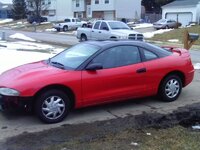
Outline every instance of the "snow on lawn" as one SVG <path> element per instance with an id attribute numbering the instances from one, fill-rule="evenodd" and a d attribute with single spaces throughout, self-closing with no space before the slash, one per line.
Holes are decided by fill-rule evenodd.
<path id="1" fill-rule="evenodd" d="M 172 30 L 174 29 L 161 29 L 153 32 L 149 32 L 143 33 L 144 37 L 147 38 L 151 38 L 156 34 L 160 34 L 171 31 Z"/>
<path id="2" fill-rule="evenodd" d="M 194 69 L 199 70 L 200 70 L 200 63 L 196 63 L 195 65 L 194 63 Z"/>
<path id="3" fill-rule="evenodd" d="M 34 62 L 42 60 L 47 59 L 62 51 L 64 49 L 60 48 L 55 48 L 49 45 L 40 44 L 28 42 L 4 42 L 0 41 L 0 74 L 5 71 L 18 66 L 21 65 L 32 62 Z M 54 53 L 45 53 L 29 51 L 27 50 L 50 50 L 48 49 L 52 49 Z M 23 49 L 28 51 L 17 51 Z"/>
<path id="4" fill-rule="evenodd" d="M 3 46 L 7 47 L 7 49 L 12 50 L 44 50 L 48 51 L 46 50 L 53 51 L 54 49 L 54 47 L 49 45 L 43 44 L 34 43 L 30 42 L 25 42 L 19 41 L 17 42 L 8 42 L 10 43 L 6 42 L 0 42 L 0 45 Z"/>
<path id="5" fill-rule="evenodd" d="M 50 29 L 45 29 L 45 31 L 49 32 L 53 32 L 58 31 L 56 29 L 52 28 Z"/>
<path id="6" fill-rule="evenodd" d="M 26 36 L 25 35 L 20 33 L 15 33 L 17 34 L 14 34 L 8 37 L 15 39 L 18 39 L 28 41 L 32 41 L 32 42 L 36 41 L 36 40 Z"/>
<path id="7" fill-rule="evenodd" d="M 179 42 L 179 39 L 169 39 L 171 40 L 167 40 L 170 42 Z"/>
<path id="8" fill-rule="evenodd" d="M 14 20 L 12 19 L 2 19 L 4 20 L 0 20 L 0 24 L 11 22 Z"/>
<path id="9" fill-rule="evenodd" d="M 5 71 L 18 66 L 21 65 L 32 62 L 34 62 L 47 59 L 53 56 L 54 54 L 41 53 L 37 52 L 27 52 L 21 51 L 11 50 L 4 48 L 0 48 L 0 65 L 1 63 L 0 70 L 0 74 Z"/>
<path id="10" fill-rule="evenodd" d="M 136 26 L 131 28 L 136 29 L 144 28 L 153 27 L 153 24 L 147 23 L 144 23 L 140 24 L 136 24 L 134 25 Z"/>

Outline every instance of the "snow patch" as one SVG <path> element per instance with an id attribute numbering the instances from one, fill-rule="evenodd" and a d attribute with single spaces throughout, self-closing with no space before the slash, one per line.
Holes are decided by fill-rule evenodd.
<path id="1" fill-rule="evenodd" d="M 196 70 L 200 70 L 200 63 L 196 63 L 195 65 L 194 63 L 194 69 Z"/>
<path id="2" fill-rule="evenodd" d="M 7 6 L 9 5 L 5 5 L 1 8 L 5 8 L 4 9 L 9 7 Z"/>
<path id="3" fill-rule="evenodd" d="M 153 27 L 153 24 L 147 23 L 143 23 L 141 24 L 135 24 L 135 27 L 131 27 L 134 29 L 146 28 Z"/>
<path id="4" fill-rule="evenodd" d="M 12 19 L 2 19 L 4 20 L 0 20 L 0 24 L 11 22 L 14 20 Z"/>
<path id="5" fill-rule="evenodd" d="M 0 66 L 0 74 L 5 71 L 24 64 L 38 61 L 47 59 L 64 50 L 65 49 L 59 48 L 55 48 L 50 45 L 41 44 L 29 42 L 12 42 L 0 41 L 0 64 L 3 64 L 1 65 Z M 37 52 L 37 50 L 41 50 L 39 51 L 46 50 L 52 50 L 52 53 L 45 53 Z M 25 51 L 18 51 L 20 50 L 27 50 Z M 31 51 L 28 51 L 29 50 Z M 35 51 L 32 51 L 33 50 Z"/>
<path id="6" fill-rule="evenodd" d="M 56 29 L 52 28 L 50 29 L 45 29 L 45 31 L 49 32 L 53 32 L 58 31 Z"/>
<path id="7" fill-rule="evenodd" d="M 167 40 L 170 42 L 179 42 L 179 39 L 169 39 L 171 40 Z"/>
<path id="8" fill-rule="evenodd" d="M 153 32 L 149 32 L 143 33 L 143 34 L 145 38 L 151 38 L 156 34 L 162 34 L 166 32 L 168 32 L 174 29 L 161 29 Z"/>
<path id="9" fill-rule="evenodd" d="M 11 34 L 10 38 L 17 39 L 19 39 L 27 41 L 32 41 L 32 42 L 36 41 L 36 40 L 26 36 L 25 35 L 20 33 L 17 33 L 12 35 Z"/>

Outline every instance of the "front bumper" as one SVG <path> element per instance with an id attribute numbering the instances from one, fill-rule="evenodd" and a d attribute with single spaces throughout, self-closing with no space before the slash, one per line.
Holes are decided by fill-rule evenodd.
<path id="1" fill-rule="evenodd" d="M 0 111 L 11 109 L 16 108 L 25 108 L 29 109 L 32 108 L 32 98 L 30 97 L 18 97 L 8 96 L 0 95 Z"/>

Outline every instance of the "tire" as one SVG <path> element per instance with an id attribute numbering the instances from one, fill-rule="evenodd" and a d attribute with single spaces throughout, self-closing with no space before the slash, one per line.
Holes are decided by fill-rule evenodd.
<path id="1" fill-rule="evenodd" d="M 82 42 L 87 41 L 87 36 L 84 34 L 82 34 L 80 40 Z"/>
<path id="2" fill-rule="evenodd" d="M 159 88 L 159 92 L 158 94 L 162 101 L 169 102 L 175 101 L 179 96 L 182 90 L 182 82 L 179 76 L 175 75 L 170 75 L 165 78 L 164 79 L 161 83 Z"/>
<path id="3" fill-rule="evenodd" d="M 39 96 L 37 98 L 35 106 L 35 111 L 40 120 L 46 123 L 56 123 L 60 122 L 66 117 L 70 110 L 71 106 L 69 97 L 62 91 L 58 90 L 49 90 L 43 93 Z"/>
<path id="4" fill-rule="evenodd" d="M 166 26 L 165 29 L 169 29 L 169 26 Z"/>
<path id="5" fill-rule="evenodd" d="M 68 26 L 64 26 L 63 29 L 64 32 L 68 31 Z"/>

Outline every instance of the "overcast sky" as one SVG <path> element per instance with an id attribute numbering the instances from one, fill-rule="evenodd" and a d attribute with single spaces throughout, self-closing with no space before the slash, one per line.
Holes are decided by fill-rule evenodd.
<path id="1" fill-rule="evenodd" d="M 0 2 L 5 3 L 12 3 L 12 0 L 0 0 Z"/>

